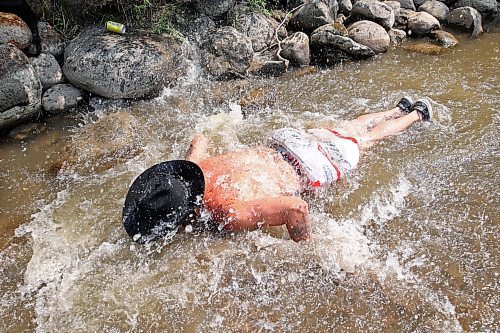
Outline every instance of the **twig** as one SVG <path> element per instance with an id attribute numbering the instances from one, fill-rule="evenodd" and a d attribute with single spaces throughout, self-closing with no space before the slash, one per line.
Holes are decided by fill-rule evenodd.
<path id="1" fill-rule="evenodd" d="M 281 41 L 279 37 L 279 31 L 283 26 L 287 20 L 290 14 L 291 14 L 303 7 L 306 4 L 304 3 L 292 9 L 287 12 L 286 13 L 284 18 L 275 29 L 274 36 L 277 42 L 269 46 L 263 50 L 258 53 L 261 54 L 276 46 L 278 46 L 278 50 L 277 51 L 276 56 L 279 60 L 284 62 L 285 66 L 285 70 L 287 70 L 289 65 L 289 60 L 282 57 L 280 53 L 281 53 L 282 49 L 281 45 Z"/>

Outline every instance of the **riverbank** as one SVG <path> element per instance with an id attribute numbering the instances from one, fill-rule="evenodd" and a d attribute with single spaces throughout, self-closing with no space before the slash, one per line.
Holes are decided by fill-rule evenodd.
<path id="1" fill-rule="evenodd" d="M 100 20 L 111 18 L 133 23 L 122 35 L 105 30 L 103 24 L 86 26 L 72 41 L 67 41 L 63 58 L 60 45 L 63 38 L 47 25 L 40 29 L 44 53 L 38 57 L 28 59 L 14 46 L 1 46 L 1 59 L 18 59 L 6 62 L 1 76 L 4 99 L 1 108 L 0 129 L 5 134 L 13 127 L 29 120 L 68 111 L 96 95 L 110 99 L 145 99 L 155 97 L 165 87 L 173 86 L 186 75 L 193 61 L 203 69 L 201 75 L 216 80 L 237 80 L 280 75 L 292 69 L 312 65 L 324 68 L 346 62 L 372 58 L 376 55 L 386 53 L 390 48 L 403 47 L 411 51 L 437 55 L 442 54 L 458 43 L 450 28 L 459 28 L 468 32 L 473 39 L 498 22 L 498 8 L 488 0 L 441 2 L 437 1 L 419 2 L 360 0 L 353 4 L 349 1 L 290 1 L 272 5 L 262 1 L 184 1 L 161 5 L 150 2 L 139 3 L 131 2 L 120 8 L 105 2 L 92 2 L 84 12 L 76 16 L 75 7 L 83 1 L 73 1 L 60 10 L 66 10 L 71 22 L 84 21 L 101 10 Z M 41 8 L 42 12 L 55 21 L 55 8 Z M 22 28 L 21 33 L 29 39 L 29 29 Z M 9 25 L 0 26 L 0 30 L 8 31 Z"/>

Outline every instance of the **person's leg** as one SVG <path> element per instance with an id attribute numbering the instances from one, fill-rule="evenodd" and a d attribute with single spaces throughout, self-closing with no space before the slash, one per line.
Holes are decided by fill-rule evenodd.
<path id="1" fill-rule="evenodd" d="M 386 120 L 404 115 L 400 108 L 397 107 L 389 110 L 361 115 L 354 119 L 346 122 L 348 126 L 349 125 L 369 127 L 372 127 Z"/>
<path id="2" fill-rule="evenodd" d="M 402 116 L 402 115 L 410 113 L 411 109 L 413 106 L 413 101 L 409 96 L 405 96 L 398 102 L 395 108 L 385 111 L 378 112 L 374 113 L 364 114 L 349 122 L 354 125 L 359 125 L 367 127 L 367 128 L 375 126 L 385 121 Z"/>
<path id="3" fill-rule="evenodd" d="M 371 143 L 393 135 L 397 134 L 401 132 L 410 126 L 415 122 L 420 121 L 421 119 L 417 111 L 413 111 L 408 114 L 395 119 L 388 120 L 374 127 L 361 137 L 358 138 L 363 142 L 361 143 Z"/>

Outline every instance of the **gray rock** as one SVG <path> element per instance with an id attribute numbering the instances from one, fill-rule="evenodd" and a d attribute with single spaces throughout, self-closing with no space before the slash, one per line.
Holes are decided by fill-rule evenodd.
<path id="1" fill-rule="evenodd" d="M 253 57 L 253 52 L 252 43 L 250 39 L 239 31 L 232 27 L 227 26 L 220 28 L 208 36 L 207 40 L 203 43 L 202 48 L 204 54 L 203 58 L 203 64 L 208 73 L 218 78 L 225 79 L 240 75 L 245 75 L 248 68 Z"/>
<path id="2" fill-rule="evenodd" d="M 55 114 L 62 113 L 77 105 L 81 101 L 83 97 L 82 91 L 70 84 L 59 84 L 53 86 L 44 93 L 42 99 L 42 105 L 45 111 L 51 114 Z"/>
<path id="3" fill-rule="evenodd" d="M 38 22 L 38 27 L 41 40 L 42 52 L 51 54 L 57 58 L 61 57 L 64 53 L 65 46 L 64 41 L 61 35 L 51 26 L 46 22 Z"/>
<path id="4" fill-rule="evenodd" d="M 150 36 L 136 35 L 129 32 L 125 35 L 115 34 L 96 27 L 85 31 L 68 45 L 65 52 L 65 61 L 63 67 L 64 74 L 71 83 L 87 91 L 112 99 L 149 97 L 158 93 L 165 85 L 170 83 L 179 77 L 185 69 L 182 62 L 182 54 L 180 42 L 174 39 L 156 35 Z"/>
<path id="5" fill-rule="evenodd" d="M 197 11 L 210 17 L 218 17 L 224 14 L 230 10 L 235 4 L 237 0 L 195 0 L 195 6 Z"/>
<path id="6" fill-rule="evenodd" d="M 397 1 L 384 1 L 384 3 L 390 6 L 393 10 L 395 17 L 399 16 L 401 8 L 401 4 Z"/>
<path id="7" fill-rule="evenodd" d="M 0 131 L 23 121 L 25 121 L 39 113 L 41 108 L 40 102 L 42 91 L 42 87 L 34 69 L 25 55 L 17 47 L 8 44 L 6 45 L 0 45 Z"/>
<path id="8" fill-rule="evenodd" d="M 440 45 L 447 48 L 450 47 L 457 45 L 459 41 L 458 40 L 455 36 L 448 32 L 441 30 L 436 30 L 431 33 L 431 35 L 439 45 Z"/>
<path id="9" fill-rule="evenodd" d="M 317 28 L 326 24 L 334 22 L 334 17 L 330 9 L 326 4 L 321 1 L 317 0 L 312 1 L 308 2 L 301 8 L 295 12 L 290 20 L 288 25 L 292 30 L 306 32 L 304 33 L 309 33 Z"/>
<path id="10" fill-rule="evenodd" d="M 376 22 L 383 26 L 386 29 L 390 29 L 394 25 L 395 21 L 395 16 L 394 12 L 390 6 L 382 2 L 375 0 L 358 0 L 353 6 L 351 13 L 352 15 L 356 15 Z"/>
<path id="11" fill-rule="evenodd" d="M 246 36 L 251 40 L 253 49 L 256 52 L 263 50 L 273 43 L 275 32 L 279 24 L 276 20 L 268 17 L 261 13 L 251 13 L 249 14 L 242 15 L 235 21 L 235 28 Z"/>
<path id="12" fill-rule="evenodd" d="M 428 13 L 424 12 L 415 12 L 415 14 L 409 16 L 407 25 L 408 33 L 412 35 L 420 36 L 428 34 L 432 31 L 440 28 L 440 24 L 438 20 L 433 16 Z"/>
<path id="13" fill-rule="evenodd" d="M 401 45 L 404 40 L 406 40 L 406 32 L 403 30 L 401 30 L 392 28 L 386 33 L 388 33 L 390 40 L 391 45 L 396 46 L 397 46 Z"/>
<path id="14" fill-rule="evenodd" d="M 305 33 L 301 32 L 297 32 L 292 35 L 284 39 L 281 43 L 282 50 L 280 55 L 284 58 L 287 59 L 294 65 L 302 67 L 310 65 L 310 56 L 309 37 Z"/>
<path id="15" fill-rule="evenodd" d="M 248 69 L 248 74 L 252 76 L 278 76 L 282 74 L 287 71 L 289 61 L 285 59 L 286 60 L 280 60 L 270 52 L 265 52 L 261 54 L 256 54 L 253 58 Z"/>
<path id="16" fill-rule="evenodd" d="M 44 90 L 49 88 L 54 85 L 60 83 L 64 81 L 64 77 L 61 69 L 57 61 L 52 54 L 48 53 L 42 53 L 37 57 L 30 58 L 30 62 L 35 70 L 36 73 L 42 85 Z"/>
<path id="17" fill-rule="evenodd" d="M 372 21 L 362 20 L 355 23 L 348 27 L 349 37 L 355 41 L 363 45 L 367 46 L 371 49 L 376 53 L 381 53 L 386 52 L 389 46 L 390 42 L 390 38 L 389 36 L 383 27 Z"/>
<path id="18" fill-rule="evenodd" d="M 461 7 L 455 9 L 451 11 L 447 18 L 448 24 L 457 28 L 471 32 L 471 37 L 474 38 L 478 36 L 483 32 L 482 25 L 482 18 L 480 13 L 475 9 L 471 7 Z"/>
<path id="19" fill-rule="evenodd" d="M 488 16 L 492 16 L 497 13 L 498 9 L 497 10 L 498 2 L 499 1 L 493 0 L 459 0 L 454 4 L 454 8 L 463 7 L 471 7 L 475 9 L 483 15 Z"/>
<path id="20" fill-rule="evenodd" d="M 375 52 L 368 47 L 360 44 L 348 37 L 343 36 L 325 29 L 314 33 L 311 36 L 311 55 L 314 62 L 318 64 L 334 64 L 346 60 L 366 59 L 375 55 Z"/>
<path id="21" fill-rule="evenodd" d="M 20 18 L 16 15 L 10 13 L 6 13 L 0 12 L 0 44 L 11 44 L 21 49 L 27 48 L 30 45 L 32 37 L 31 31 L 26 23 Z"/>
<path id="22" fill-rule="evenodd" d="M 188 25 L 187 29 L 185 32 L 189 39 L 199 45 L 204 41 L 210 32 L 216 29 L 216 23 L 212 19 L 207 16 L 203 16 L 195 19 L 192 23 Z"/>
<path id="23" fill-rule="evenodd" d="M 346 16 L 349 16 L 352 10 L 353 5 L 352 4 L 351 0 L 339 0 L 338 2 L 339 8 L 338 13 L 340 13 Z"/>
<path id="24" fill-rule="evenodd" d="M 448 15 L 450 11 L 448 7 L 442 2 L 435 0 L 431 0 L 427 1 L 418 8 L 418 11 L 423 11 L 428 13 L 435 17 L 440 21 L 446 21 Z"/>
<path id="25" fill-rule="evenodd" d="M 413 1 L 414 0 L 395 0 L 398 1 L 400 3 L 401 7 L 402 8 L 409 9 L 415 11 L 416 9 L 415 5 Z"/>

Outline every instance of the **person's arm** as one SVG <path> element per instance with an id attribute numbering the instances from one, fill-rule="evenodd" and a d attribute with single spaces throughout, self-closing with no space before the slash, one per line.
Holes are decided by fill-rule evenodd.
<path id="1" fill-rule="evenodd" d="M 200 161 L 200 160 L 209 156 L 208 151 L 208 139 L 204 135 L 200 133 L 196 133 L 193 137 L 189 148 L 185 158 L 190 161 L 196 163 Z"/>
<path id="2" fill-rule="evenodd" d="M 267 198 L 242 202 L 236 202 L 219 210 L 217 217 L 225 223 L 222 229 L 231 231 L 246 230 L 254 230 L 264 226 L 277 226 L 285 224 L 292 240 L 297 242 L 311 239 L 311 227 L 308 208 L 308 204 L 303 200 L 297 197 L 286 196 L 281 197 Z"/>

